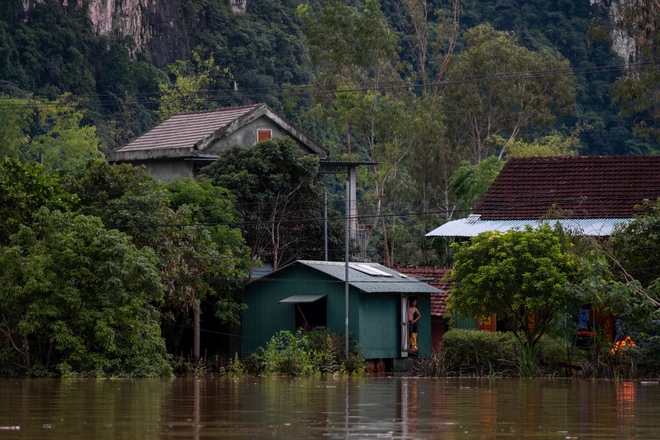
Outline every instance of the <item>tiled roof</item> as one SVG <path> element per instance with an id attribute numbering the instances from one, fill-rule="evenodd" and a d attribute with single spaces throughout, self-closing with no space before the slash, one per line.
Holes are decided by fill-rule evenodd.
<path id="1" fill-rule="evenodd" d="M 248 106 L 175 114 L 155 127 L 116 151 L 123 152 L 158 149 L 191 148 L 199 142 L 238 119 L 263 105 L 262 103 Z"/>
<path id="2" fill-rule="evenodd" d="M 441 292 L 431 294 L 431 316 L 442 317 L 446 311 L 446 300 L 450 293 L 452 284 L 441 280 L 451 268 L 429 266 L 418 266 L 414 267 L 408 266 L 398 266 L 393 268 L 399 272 L 409 276 L 414 277 L 429 284 L 441 290 Z"/>
<path id="3" fill-rule="evenodd" d="M 494 182 L 472 212 L 481 215 L 481 220 L 522 219 L 538 219 L 544 217 L 554 205 L 563 212 L 563 216 L 574 218 L 629 218 L 635 215 L 634 206 L 646 199 L 654 201 L 660 197 L 660 156 L 611 156 L 607 157 L 561 157 L 511 158 L 505 165 Z"/>

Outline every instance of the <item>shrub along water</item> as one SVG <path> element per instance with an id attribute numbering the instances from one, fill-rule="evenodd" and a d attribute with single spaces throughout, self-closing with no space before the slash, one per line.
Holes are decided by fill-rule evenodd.
<path id="1" fill-rule="evenodd" d="M 429 358 L 417 360 L 411 373 L 419 376 L 430 377 L 472 376 L 481 377 L 553 377 L 558 376 L 582 378 L 607 378 L 617 380 L 647 378 L 657 378 L 660 373 L 660 339 L 653 337 L 635 344 L 611 344 L 602 337 L 596 338 L 586 348 L 579 348 L 574 345 L 572 340 L 557 336 L 545 335 L 533 349 L 523 346 L 511 332 L 485 332 L 473 330 L 452 329 L 445 334 L 441 349 L 433 353 Z"/>
<path id="2" fill-rule="evenodd" d="M 309 331 L 293 333 L 288 331 L 282 331 L 273 336 L 264 348 L 259 349 L 246 360 L 246 364 L 254 374 L 298 376 L 303 375 L 333 375 L 364 374 L 366 369 L 357 344 L 347 357 L 343 345 L 343 336 L 333 334 L 326 330 Z"/>

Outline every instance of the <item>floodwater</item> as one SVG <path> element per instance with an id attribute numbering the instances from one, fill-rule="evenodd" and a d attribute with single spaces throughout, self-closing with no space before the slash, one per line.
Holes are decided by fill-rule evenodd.
<path id="1" fill-rule="evenodd" d="M 512 439 L 525 438 L 548 439 L 660 439 L 660 385 L 655 383 L 549 379 L 437 379 L 371 378 L 328 379 L 316 378 L 248 378 L 232 379 L 216 378 L 192 379 L 160 380 L 28 380 L 0 379 L 0 439 L 132 439 L 301 438 L 365 438 Z"/>

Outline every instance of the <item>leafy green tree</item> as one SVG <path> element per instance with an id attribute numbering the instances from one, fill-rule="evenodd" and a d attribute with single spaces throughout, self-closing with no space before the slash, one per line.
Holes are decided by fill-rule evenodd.
<path id="1" fill-rule="evenodd" d="M 180 179 L 166 185 L 170 199 L 170 206 L 175 211 L 180 223 L 192 223 L 198 226 L 182 228 L 178 239 L 179 243 L 185 243 L 184 252 L 179 254 L 176 259 L 168 259 L 174 264 L 166 271 L 171 274 L 185 268 L 181 275 L 186 280 L 181 284 L 186 286 L 184 290 L 178 289 L 179 295 L 172 295 L 171 300 L 183 296 L 174 302 L 172 310 L 180 310 L 179 303 L 184 303 L 193 310 L 193 324 L 195 332 L 194 357 L 200 358 L 200 327 L 201 301 L 214 300 L 216 316 L 224 323 L 238 326 L 240 314 L 244 307 L 240 299 L 244 280 L 249 276 L 251 268 L 250 252 L 241 234 L 241 230 L 233 226 L 238 222 L 238 214 L 233 205 L 234 197 L 227 189 L 214 186 L 208 181 L 198 181 L 191 179 Z M 192 290 L 195 296 L 185 295 Z"/>
<path id="2" fill-rule="evenodd" d="M 456 209 L 460 218 L 468 215 L 473 207 L 486 192 L 499 173 L 504 165 L 503 161 L 494 156 L 490 156 L 476 165 L 472 165 L 467 161 L 463 161 L 460 166 L 452 176 L 450 182 L 450 186 L 456 202 Z"/>
<path id="3" fill-rule="evenodd" d="M 0 132 L 0 161 L 7 157 L 18 158 L 20 149 L 28 140 L 27 136 L 29 115 L 32 115 L 32 110 L 28 106 L 28 99 L 23 99 L 11 98 L 0 95 Z"/>
<path id="4" fill-rule="evenodd" d="M 569 283 L 577 279 L 579 270 L 578 261 L 570 251 L 572 244 L 546 223 L 535 230 L 529 227 L 524 230 L 511 230 L 505 233 L 497 232 L 484 232 L 466 242 L 452 244 L 456 264 L 449 275 L 449 279 L 456 282 L 448 301 L 450 308 L 463 316 L 474 318 L 482 318 L 497 314 L 498 318 L 509 320 L 517 339 L 528 347 L 533 348 L 555 319 L 566 312 L 570 292 Z"/>
<path id="5" fill-rule="evenodd" d="M 452 135 L 456 140 L 468 146 L 471 152 L 471 162 L 476 164 L 491 154 L 490 138 L 499 135 L 506 136 L 510 142 L 526 134 L 531 129 L 550 125 L 555 122 L 557 113 L 569 111 L 574 101 L 574 87 L 571 77 L 566 73 L 570 66 L 568 61 L 560 55 L 543 50 L 531 51 L 519 45 L 512 33 L 497 31 L 487 24 L 470 29 L 465 35 L 466 49 L 455 58 L 449 68 L 447 77 L 449 81 L 444 93 L 445 103 L 450 108 L 448 125 L 452 128 Z"/>
<path id="6" fill-rule="evenodd" d="M 197 52 L 193 52 L 196 73 L 190 75 L 188 65 L 182 61 L 178 61 L 168 66 L 170 72 L 174 77 L 173 84 L 163 83 L 159 85 L 160 98 L 158 112 L 162 121 L 177 113 L 208 108 L 210 104 L 208 100 L 209 90 L 213 89 L 218 77 L 222 75 L 231 78 L 228 69 L 221 69 L 216 65 L 212 56 L 207 60 L 202 60 Z"/>
<path id="7" fill-rule="evenodd" d="M 573 156 L 578 154 L 578 152 L 582 147 L 579 136 L 582 129 L 573 129 L 569 135 L 558 132 L 532 140 L 533 141 L 517 140 L 507 141 L 500 137 L 497 137 L 496 142 L 502 145 L 503 150 L 507 157 Z"/>
<path id="8" fill-rule="evenodd" d="M 52 210 L 69 211 L 77 201 L 75 196 L 69 193 L 63 186 L 57 176 L 45 170 L 43 166 L 35 163 L 22 164 L 16 159 L 7 158 L 0 166 L 0 226 L 0 244 L 7 246 L 10 236 L 16 233 L 21 225 L 28 226 L 32 224 L 35 215 L 42 206 Z"/>
<path id="9" fill-rule="evenodd" d="M 37 103 L 38 108 L 37 112 L 39 128 L 42 133 L 33 137 L 31 141 L 25 146 L 27 158 L 34 160 L 43 160 L 44 167 L 51 169 L 76 168 L 83 166 L 91 159 L 100 159 L 104 157 L 100 150 L 101 140 L 96 135 L 95 127 L 83 124 L 84 113 L 73 105 L 67 102 L 69 95 L 65 94 L 53 102 L 45 103 Z"/>
<path id="10" fill-rule="evenodd" d="M 163 302 L 157 305 L 162 313 L 165 327 L 169 328 L 187 323 L 189 312 L 193 311 L 193 319 L 199 319 L 201 301 L 210 300 L 217 295 L 216 287 L 222 286 L 221 280 L 240 278 L 245 275 L 246 259 L 244 247 L 238 231 L 225 225 L 209 226 L 197 223 L 201 221 L 230 221 L 233 217 L 231 199 L 224 191 L 190 181 L 172 184 L 170 193 L 163 183 L 156 180 L 147 174 L 144 168 L 125 165 L 111 166 L 107 162 L 90 161 L 89 166 L 76 172 L 67 187 L 81 199 L 77 207 L 83 213 L 100 217 L 109 228 L 116 228 L 130 235 L 139 248 L 147 246 L 154 250 L 159 259 L 158 267 L 165 287 L 165 296 Z M 216 314 L 229 322 L 235 323 L 240 309 L 232 292 L 220 294 Z M 172 353 L 176 351 L 181 335 L 169 332 L 168 347 Z M 194 346 L 199 347 L 199 332 L 194 337 Z M 199 357 L 199 351 L 195 351 L 195 358 Z M 194 203 L 208 203 L 198 206 Z M 216 197 L 225 199 L 212 200 Z"/>
<path id="11" fill-rule="evenodd" d="M 59 374 L 66 376 L 78 374 L 96 376 L 122 375 L 143 377 L 168 376 L 172 372 L 166 358 L 164 341 L 160 335 L 159 315 L 152 305 L 161 301 L 163 293 L 153 251 L 147 248 L 137 249 L 125 234 L 105 229 L 99 219 L 40 208 L 31 227 L 22 227 L 8 245 L 0 247 L 0 261 L 5 269 L 0 276 L 0 330 L 6 343 L 0 351 L 3 365 L 15 365 L 15 370 L 30 377 Z"/>
<path id="12" fill-rule="evenodd" d="M 644 354 L 656 356 L 660 347 L 660 339 L 657 335 L 659 328 L 658 323 L 660 319 L 660 269 L 657 263 L 660 250 L 660 203 L 645 201 L 640 207 L 639 215 L 628 223 L 617 225 L 608 240 L 585 240 L 584 248 L 593 254 L 583 264 L 591 275 L 581 280 L 575 287 L 576 293 L 587 303 L 600 307 L 616 317 L 617 336 L 622 337 L 628 336 L 646 341 L 641 349 Z"/>
<path id="13" fill-rule="evenodd" d="M 253 263 L 259 260 L 272 264 L 274 270 L 286 264 L 301 258 L 320 258 L 322 254 L 322 232 L 323 188 L 318 179 L 318 161 L 315 157 L 304 155 L 289 137 L 261 142 L 251 149 L 234 147 L 223 153 L 217 161 L 201 170 L 201 176 L 208 178 L 216 185 L 232 191 L 236 195 L 237 208 L 243 223 L 243 234 L 251 250 L 251 256 Z"/>

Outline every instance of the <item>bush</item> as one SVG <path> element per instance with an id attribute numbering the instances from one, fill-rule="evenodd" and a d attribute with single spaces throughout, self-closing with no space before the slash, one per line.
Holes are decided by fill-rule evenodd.
<path id="1" fill-rule="evenodd" d="M 363 360 L 359 353 L 359 347 L 356 347 L 346 358 L 343 338 L 326 330 L 316 330 L 318 331 L 300 332 L 294 334 L 288 331 L 282 331 L 273 336 L 264 349 L 260 348 L 248 358 L 247 365 L 257 367 L 250 370 L 254 373 L 274 374 L 294 376 L 305 375 L 362 374 L 366 371 Z"/>
<path id="2" fill-rule="evenodd" d="M 472 330 L 453 329 L 444 334 L 442 350 L 444 354 L 445 369 L 448 375 L 455 374 L 463 375 L 468 374 L 482 376 L 496 372 L 506 372 L 513 363 L 512 345 L 514 338 L 511 333 L 487 332 Z"/>

